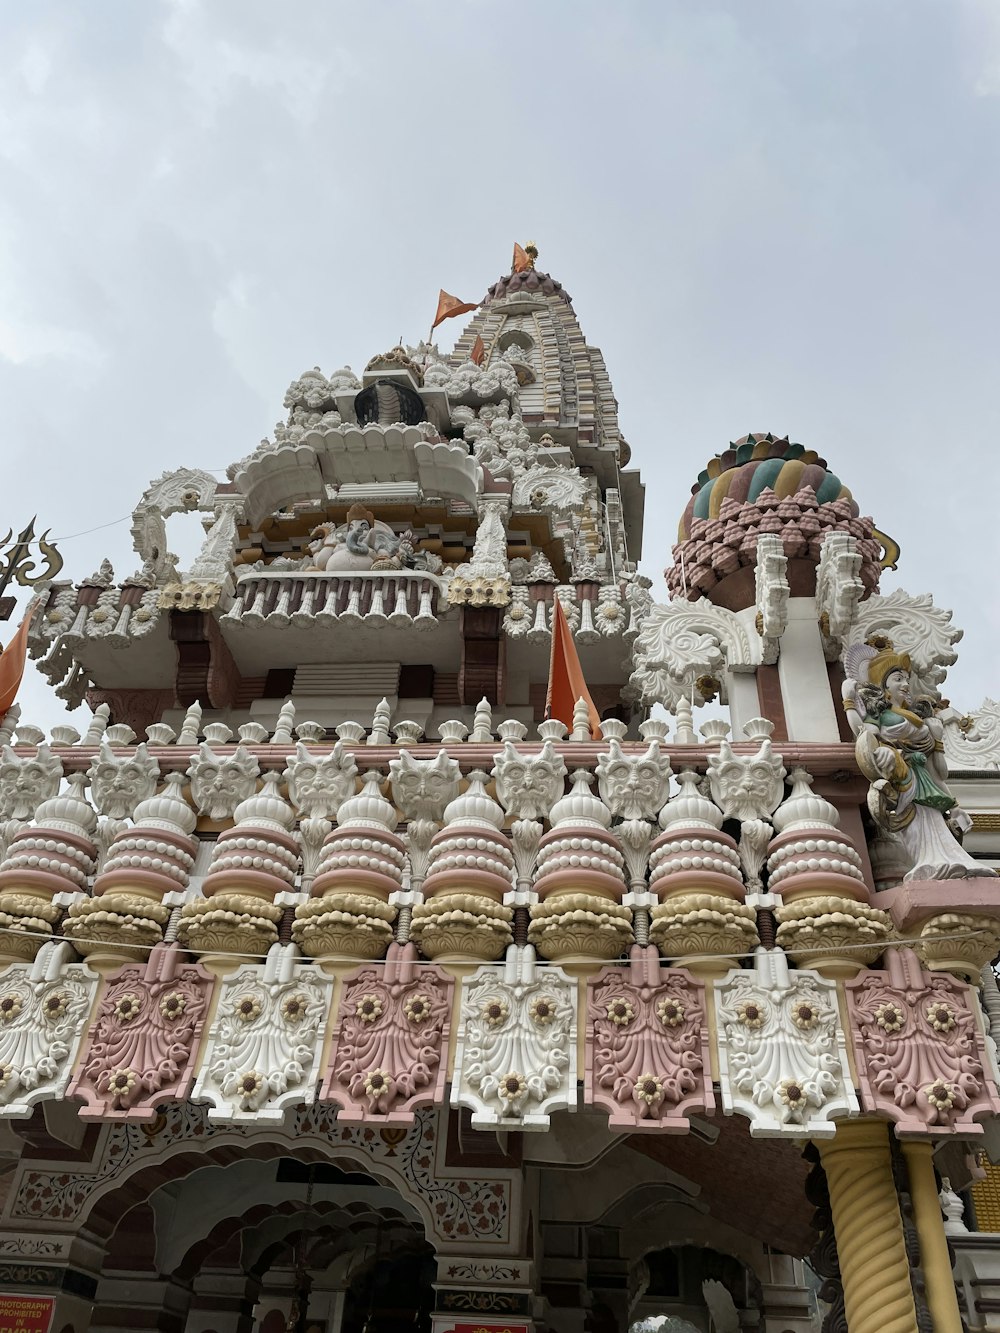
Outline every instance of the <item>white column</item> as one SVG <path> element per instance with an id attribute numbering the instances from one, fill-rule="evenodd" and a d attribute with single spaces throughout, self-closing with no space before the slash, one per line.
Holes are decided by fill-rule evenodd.
<path id="1" fill-rule="evenodd" d="M 781 639 L 778 669 L 788 733 L 790 741 L 836 742 L 841 738 L 817 618 L 815 598 L 791 598 L 788 603 L 788 622 Z"/>

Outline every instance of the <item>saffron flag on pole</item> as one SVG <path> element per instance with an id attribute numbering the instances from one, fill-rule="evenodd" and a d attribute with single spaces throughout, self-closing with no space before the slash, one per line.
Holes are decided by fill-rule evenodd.
<path id="1" fill-rule="evenodd" d="M 571 730 L 576 702 L 582 698 L 587 705 L 591 737 L 596 740 L 600 735 L 600 717 L 592 699 L 585 680 L 573 637 L 560 599 L 556 597 L 553 610 L 551 650 L 545 716 L 562 721 Z"/>
<path id="2" fill-rule="evenodd" d="M 34 609 L 33 607 L 27 614 L 5 649 L 0 654 L 0 721 L 4 717 L 15 700 L 23 675 L 27 652 L 27 640 Z"/>
<path id="3" fill-rule="evenodd" d="M 472 311 L 477 308 L 476 303 L 467 303 L 441 289 L 439 294 L 439 298 L 436 315 L 432 326 L 432 330 L 438 326 L 443 320 Z"/>
<path id="4" fill-rule="evenodd" d="M 529 269 L 533 266 L 528 254 L 524 248 L 519 244 L 515 242 L 513 250 L 512 272 L 516 273 L 520 273 Z"/>
<path id="5" fill-rule="evenodd" d="M 470 359 L 478 366 L 482 366 L 485 354 L 485 345 L 481 336 L 477 334 L 472 350 L 470 354 Z"/>

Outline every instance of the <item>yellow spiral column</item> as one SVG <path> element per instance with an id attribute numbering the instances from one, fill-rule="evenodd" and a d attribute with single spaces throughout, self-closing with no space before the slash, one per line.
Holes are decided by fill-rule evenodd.
<path id="1" fill-rule="evenodd" d="M 827 1179 L 845 1300 L 845 1312 L 851 1333 L 917 1333 L 917 1321 L 899 1206 L 891 1169 L 887 1123 L 871 1120 L 839 1122 L 835 1139 L 816 1142 Z"/>
<path id="2" fill-rule="evenodd" d="M 909 1176 L 909 1189 L 920 1246 L 921 1264 L 925 1281 L 927 1302 L 935 1333 L 962 1333 L 962 1323 L 932 1158 L 933 1143 L 923 1140 L 909 1140 L 902 1145 Z"/>

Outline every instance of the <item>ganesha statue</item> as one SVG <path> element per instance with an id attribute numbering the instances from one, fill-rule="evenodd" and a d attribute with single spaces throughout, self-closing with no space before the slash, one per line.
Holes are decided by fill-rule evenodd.
<path id="1" fill-rule="evenodd" d="M 408 531 L 397 536 L 387 524 L 375 519 L 371 511 L 358 503 L 349 508 L 345 524 L 323 523 L 313 530 L 304 567 L 310 571 L 327 572 L 391 571 L 407 568 L 436 572 L 434 564 L 441 569 L 441 561 L 429 553 L 419 552 L 415 549 L 413 533 Z"/>
<path id="2" fill-rule="evenodd" d="M 886 850 L 894 851 L 905 881 L 918 881 L 993 876 L 995 871 L 974 860 L 961 846 L 959 839 L 972 824 L 947 785 L 948 770 L 944 755 L 943 725 L 935 712 L 933 699 L 913 699 L 910 676 L 911 664 L 908 654 L 894 652 L 892 642 L 878 634 L 866 642 L 849 646 L 844 655 L 846 678 L 843 687 L 843 703 L 855 739 L 858 765 L 870 782 L 868 806 Z"/>

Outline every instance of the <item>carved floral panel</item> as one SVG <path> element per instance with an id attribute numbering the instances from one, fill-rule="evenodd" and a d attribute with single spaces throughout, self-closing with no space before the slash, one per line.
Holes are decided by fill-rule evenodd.
<path id="1" fill-rule="evenodd" d="M 339 1102 L 343 1122 L 367 1121 L 411 1124 L 416 1107 L 444 1102 L 448 1041 L 454 981 L 438 968 L 389 962 L 384 968 L 362 968 L 345 980 L 332 1035 L 331 1053 L 319 1099 Z"/>
<path id="2" fill-rule="evenodd" d="M 857 1115 L 858 1106 L 847 1061 L 845 1037 L 840 1024 L 835 983 L 804 969 L 790 972 L 783 952 L 773 950 L 757 952 L 754 972 L 736 969 L 715 983 L 720 1086 L 725 1114 L 742 1114 L 750 1120 L 752 1137 L 831 1137 L 835 1134 L 834 1115 Z"/>
<path id="3" fill-rule="evenodd" d="M 886 971 L 867 970 L 845 985 L 863 1108 L 894 1120 L 897 1135 L 981 1134 L 983 1130 L 976 1117 L 1000 1114 L 1000 1098 L 989 1075 L 984 1036 L 973 1007 L 977 1002 L 970 988 L 947 974 L 926 972 L 910 950 L 889 950 Z"/>
<path id="4" fill-rule="evenodd" d="M 610 1128 L 628 1132 L 648 1130 L 687 1132 L 691 1112 L 714 1110 L 703 985 L 683 969 L 661 969 L 658 984 L 636 984 L 626 968 L 608 967 L 589 982 L 585 1100 L 608 1109 Z"/>
<path id="5" fill-rule="evenodd" d="M 215 979 L 198 964 L 176 965 L 174 951 L 163 951 L 152 956 L 149 965 L 128 965 L 107 979 L 76 1077 L 68 1091 L 86 1102 L 80 1112 L 81 1118 L 154 1120 L 158 1104 L 168 1099 L 183 1100 L 189 1093 L 194 1075 L 194 1065 Z"/>
<path id="6" fill-rule="evenodd" d="M 255 1119 L 259 1121 L 282 1121 L 287 1106 L 313 1102 L 319 1074 L 322 1040 L 331 1001 L 332 981 L 313 967 L 299 965 L 291 969 L 289 979 L 266 981 L 266 965 L 246 964 L 222 981 L 216 1012 L 201 1061 L 192 1100 L 211 1102 L 210 1121 Z"/>
<path id="7" fill-rule="evenodd" d="M 510 979 L 510 974 L 485 965 L 463 981 L 458 1042 L 452 1088 L 452 1105 L 471 1107 L 473 1125 L 529 1129 L 548 1129 L 550 1110 L 576 1107 L 576 985 L 560 968 L 549 966 L 536 975 L 529 970 L 525 978 Z"/>
<path id="8" fill-rule="evenodd" d="M 63 1099 L 100 978 L 84 964 L 64 964 L 53 980 L 34 979 L 35 966 L 31 964 L 13 964 L 0 975 L 0 1117 L 26 1118 L 34 1105 L 42 1100 Z"/>

